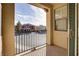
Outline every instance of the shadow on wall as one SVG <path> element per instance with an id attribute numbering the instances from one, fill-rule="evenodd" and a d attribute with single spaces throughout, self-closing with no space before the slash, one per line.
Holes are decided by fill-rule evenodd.
<path id="1" fill-rule="evenodd" d="M 1 54 L 2 50 L 2 46 L 1 35 L 1 3 L 0 6 L 0 57 L 2 53 Z"/>
<path id="2" fill-rule="evenodd" d="M 0 38 L 0 57 L 2 54 L 2 46 L 1 35 Z"/>

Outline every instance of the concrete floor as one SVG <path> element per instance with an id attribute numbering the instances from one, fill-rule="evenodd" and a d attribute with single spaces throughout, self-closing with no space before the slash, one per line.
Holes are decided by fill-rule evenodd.
<path id="1" fill-rule="evenodd" d="M 56 46 L 47 46 L 46 51 L 46 56 L 67 56 L 68 55 L 67 50 Z"/>
<path id="2" fill-rule="evenodd" d="M 24 55 L 25 56 L 46 56 L 46 47 L 44 47 L 42 48 L 37 50 Z"/>
<path id="3" fill-rule="evenodd" d="M 31 52 L 27 54 L 24 54 L 24 56 L 67 56 L 67 50 L 56 46 L 49 46 L 42 48 L 35 51 Z"/>

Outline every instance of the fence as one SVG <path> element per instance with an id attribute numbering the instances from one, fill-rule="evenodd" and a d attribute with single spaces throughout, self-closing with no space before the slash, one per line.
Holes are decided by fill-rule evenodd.
<path id="1" fill-rule="evenodd" d="M 30 50 L 35 50 L 37 46 L 38 47 L 39 47 L 45 44 L 46 44 L 46 33 L 45 32 L 43 33 L 34 32 L 31 32 L 27 33 L 16 33 L 15 36 L 15 40 L 16 44 L 15 42 L 16 48 L 16 54 L 17 54 Z"/>

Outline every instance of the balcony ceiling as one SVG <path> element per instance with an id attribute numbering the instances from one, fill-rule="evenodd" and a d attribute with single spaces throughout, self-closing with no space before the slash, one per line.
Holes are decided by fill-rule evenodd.
<path id="1" fill-rule="evenodd" d="M 58 5 L 63 5 L 67 3 L 48 3 L 48 4 L 53 6 Z"/>

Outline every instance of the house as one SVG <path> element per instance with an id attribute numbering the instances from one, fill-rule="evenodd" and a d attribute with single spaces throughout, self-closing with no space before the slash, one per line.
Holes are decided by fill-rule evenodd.
<path id="1" fill-rule="evenodd" d="M 46 26 L 40 25 L 39 27 L 38 25 L 38 30 L 46 30 Z"/>
<path id="2" fill-rule="evenodd" d="M 21 28 L 22 31 L 34 31 L 35 30 L 35 26 L 31 24 L 23 24 Z"/>
<path id="3" fill-rule="evenodd" d="M 35 26 L 35 31 L 40 32 L 45 32 L 46 30 L 46 26 L 40 25 L 39 26 Z"/>
<path id="4" fill-rule="evenodd" d="M 15 31 L 17 32 L 18 31 L 22 32 L 20 31 L 24 32 L 27 31 L 25 32 L 30 31 L 34 31 L 35 30 L 35 26 L 31 24 L 21 24 L 19 21 L 15 27 Z"/>

